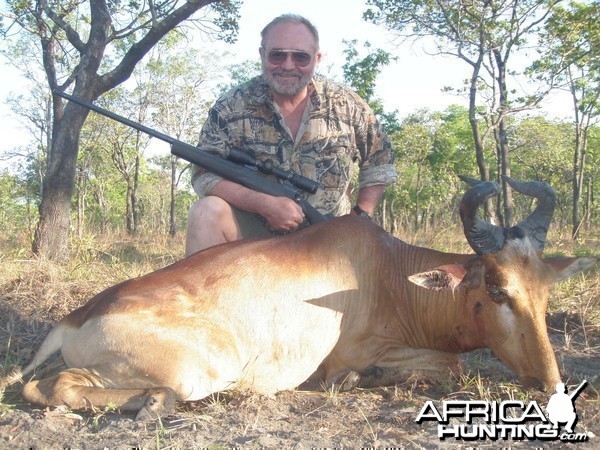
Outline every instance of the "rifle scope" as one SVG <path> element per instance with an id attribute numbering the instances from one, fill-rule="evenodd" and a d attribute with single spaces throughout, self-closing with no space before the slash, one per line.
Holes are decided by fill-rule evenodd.
<path id="1" fill-rule="evenodd" d="M 288 181 L 291 184 L 296 187 L 312 194 L 316 193 L 320 187 L 319 183 L 311 179 L 302 176 L 292 171 L 288 171 L 274 166 L 273 160 L 269 159 L 262 161 L 258 161 L 249 154 L 242 150 L 238 149 L 230 149 L 228 159 L 239 164 L 253 166 L 263 173 L 274 176 L 282 180 Z"/>

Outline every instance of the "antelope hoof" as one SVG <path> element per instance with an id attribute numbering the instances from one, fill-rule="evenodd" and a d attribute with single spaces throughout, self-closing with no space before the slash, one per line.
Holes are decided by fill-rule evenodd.
<path id="1" fill-rule="evenodd" d="M 354 371 L 348 369 L 340 372 L 336 374 L 327 381 L 326 385 L 327 389 L 336 388 L 339 392 L 348 391 L 358 386 L 361 379 L 361 375 Z"/>
<path id="2" fill-rule="evenodd" d="M 148 391 L 146 400 L 145 400 L 144 405 L 138 412 L 135 418 L 136 421 L 154 420 L 169 415 L 175 410 L 176 400 L 177 398 L 175 392 L 169 388 L 162 388 L 158 389 L 152 389 Z"/>

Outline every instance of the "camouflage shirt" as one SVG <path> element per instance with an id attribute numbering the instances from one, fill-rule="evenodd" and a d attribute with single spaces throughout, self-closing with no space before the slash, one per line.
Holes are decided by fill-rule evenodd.
<path id="1" fill-rule="evenodd" d="M 321 187 L 316 194 L 301 193 L 319 212 L 342 216 L 350 211 L 349 185 L 352 179 L 354 167 L 358 167 L 358 189 L 374 185 L 388 185 L 394 182 L 397 176 L 394 166 L 391 142 L 376 119 L 370 107 L 353 91 L 318 76 L 314 77 L 309 86 L 309 99 L 299 131 L 295 140 L 287 127 L 267 85 L 261 75 L 222 95 L 210 111 L 209 116 L 202 129 L 199 146 L 206 150 L 226 154 L 230 148 L 243 149 L 259 160 L 271 159 L 276 166 L 295 172 L 320 183 Z M 195 166 L 192 177 L 192 184 L 200 197 L 208 195 L 221 178 Z"/>

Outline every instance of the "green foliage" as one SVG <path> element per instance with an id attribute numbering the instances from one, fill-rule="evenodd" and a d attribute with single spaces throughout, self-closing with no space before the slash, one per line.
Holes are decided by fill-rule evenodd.
<path id="1" fill-rule="evenodd" d="M 2 204 L 0 211 L 0 224 L 3 230 L 3 236 L 8 239 L 12 236 L 20 234 L 23 230 L 24 225 L 28 224 L 28 219 L 29 213 L 32 207 L 31 200 L 25 180 L 16 175 L 5 170 L 0 173 L 0 204 Z"/>
<path id="2" fill-rule="evenodd" d="M 516 132 L 518 124 L 517 114 L 525 110 L 535 108 L 550 91 L 557 86 L 567 87 L 571 93 L 575 107 L 575 139 L 571 145 L 573 231 L 580 225 L 579 208 L 587 168 L 585 163 L 587 139 L 589 128 L 598 113 L 598 100 L 600 96 L 598 66 L 599 28 L 600 8 L 598 2 L 579 4 L 573 3 L 564 9 L 557 0 L 535 0 L 480 2 L 440 2 L 432 0 L 367 0 L 368 9 L 364 14 L 364 19 L 384 26 L 404 39 L 435 38 L 436 53 L 455 56 L 471 66 L 471 74 L 465 89 L 452 88 L 458 92 L 468 93 L 479 173 L 500 171 L 502 176 L 526 171 L 522 166 L 516 167 L 512 160 L 515 156 L 530 165 L 525 156 L 518 153 L 521 145 L 530 136 Z M 531 45 L 535 39 L 539 39 L 539 51 L 543 57 L 524 73 L 514 54 L 530 58 Z M 506 196 L 497 211 L 508 224 L 512 223 L 513 209 L 510 197 Z M 593 208 L 593 194 L 586 198 L 588 212 Z M 588 177 L 588 192 L 592 193 L 594 183 Z M 483 141 L 492 137 L 495 141 L 495 146 Z M 514 81 L 526 79 L 525 75 L 529 75 L 528 83 Z M 417 173 L 419 177 L 427 171 L 420 169 Z M 565 151 L 558 152 L 564 160 Z M 565 141 L 559 139 L 554 146 Z"/>
<path id="3" fill-rule="evenodd" d="M 517 179 L 545 181 L 553 186 L 557 194 L 557 201 L 556 221 L 564 225 L 570 213 L 572 191 L 571 187 L 572 167 L 573 126 L 565 123 L 550 121 L 542 117 L 530 117 L 516 122 L 509 137 L 510 144 L 513 151 L 513 167 L 512 176 Z M 523 196 L 514 196 L 516 209 L 524 214 L 531 206 L 531 200 Z"/>
<path id="4" fill-rule="evenodd" d="M 459 106 L 452 106 L 441 112 L 423 110 L 417 111 L 403 120 L 398 131 L 393 134 L 393 140 L 399 177 L 397 183 L 387 189 L 387 200 L 394 205 L 393 214 L 397 221 L 397 228 L 414 231 L 436 225 L 458 223 L 456 207 L 466 187 L 456 176 L 462 174 L 477 177 L 477 168 L 472 145 L 473 140 L 468 120 L 468 110 Z M 558 121 L 550 121 L 542 117 L 527 117 L 513 122 L 509 138 L 514 158 L 513 177 L 522 180 L 544 180 L 555 188 L 558 198 L 555 221 L 559 226 L 568 226 L 571 208 L 573 125 Z M 588 144 L 587 171 L 590 180 L 597 180 L 600 171 L 598 127 L 594 127 Z M 532 199 L 517 194 L 514 198 L 515 204 L 515 217 L 523 217 L 532 210 Z M 486 155 L 490 160 L 494 158 L 495 144 L 491 138 L 486 143 Z M 594 224 L 594 217 L 598 217 L 599 204 L 593 203 L 589 205 L 590 222 Z M 589 183 L 591 199 L 597 198 L 600 190 L 596 183 Z M 498 172 L 492 169 L 491 178 L 498 180 Z"/>
<path id="5" fill-rule="evenodd" d="M 259 61 L 253 60 L 246 60 L 239 63 L 231 65 L 226 69 L 230 75 L 230 80 L 226 83 L 220 83 L 217 87 L 218 95 L 221 95 L 233 88 L 234 88 L 242 84 L 261 73 L 261 66 Z"/>
<path id="6" fill-rule="evenodd" d="M 600 47 L 600 31 L 598 25 L 600 18 L 600 5 L 596 2 L 588 3 L 570 3 L 568 8 L 558 7 L 548 22 L 547 26 L 539 36 L 540 45 L 538 49 L 540 53 L 540 59 L 536 60 L 529 68 L 529 72 L 550 83 L 555 83 L 569 84 L 569 77 L 573 77 L 573 87 L 584 95 L 582 102 L 587 103 L 597 101 L 600 81 L 600 56 L 598 48 Z"/>
<path id="7" fill-rule="evenodd" d="M 382 25 L 389 29 L 401 32 L 403 36 L 434 36 L 440 43 L 440 47 L 459 40 L 460 50 L 465 57 L 475 57 L 478 51 L 477 45 L 473 45 L 479 38 L 478 34 L 481 23 L 487 18 L 490 24 L 489 35 L 492 35 L 492 28 L 498 29 L 502 22 L 489 11 L 503 2 L 490 3 L 486 2 L 438 2 L 431 0 L 367 0 L 369 8 L 364 14 L 365 20 Z M 488 11 L 484 11 L 487 5 Z"/>
<path id="8" fill-rule="evenodd" d="M 239 27 L 238 22 L 240 17 L 239 10 L 242 4 L 241 0 L 229 0 L 225 1 L 218 1 L 210 5 L 210 8 L 218 14 L 214 22 L 217 26 L 219 30 L 218 38 L 230 43 L 234 43 L 236 40 Z"/>
<path id="9" fill-rule="evenodd" d="M 447 220 L 451 218 L 457 203 L 457 197 L 462 191 L 457 174 L 473 174 L 476 170 L 472 145 L 472 136 L 468 121 L 468 113 L 466 109 L 456 106 L 452 106 L 442 112 L 433 112 L 426 110 L 421 110 L 408 116 L 400 125 L 399 129 L 393 136 L 399 179 L 391 191 L 402 212 L 406 216 L 401 218 L 405 227 L 417 228 L 428 222 L 433 223 L 441 219 Z"/>
<path id="10" fill-rule="evenodd" d="M 398 129 L 397 111 L 390 113 L 384 111 L 382 100 L 375 97 L 376 81 L 383 67 L 387 65 L 394 60 L 390 53 L 380 49 L 371 49 L 371 45 L 368 41 L 363 44 L 368 54 L 360 59 L 359 51 L 356 48 L 357 40 L 348 41 L 344 40 L 346 47 L 344 53 L 346 56 L 346 61 L 342 68 L 345 80 L 358 94 L 362 98 L 370 105 L 376 115 L 381 121 L 388 133 L 391 133 Z"/>
<path id="11" fill-rule="evenodd" d="M 343 66 L 344 77 L 362 98 L 369 102 L 374 100 L 376 80 L 381 71 L 382 67 L 389 64 L 391 58 L 390 53 L 380 49 L 371 50 L 371 44 L 365 41 L 364 46 L 369 52 L 364 58 L 359 59 L 359 53 L 356 48 L 357 40 L 348 41 L 343 40 L 347 47 L 344 51 L 346 58 L 346 62 Z"/>

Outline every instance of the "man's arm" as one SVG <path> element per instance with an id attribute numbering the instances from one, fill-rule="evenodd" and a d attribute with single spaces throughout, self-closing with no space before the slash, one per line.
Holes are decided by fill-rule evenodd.
<path id="1" fill-rule="evenodd" d="M 358 207 L 372 216 L 378 203 L 383 196 L 387 187 L 397 180 L 397 172 L 394 165 L 394 157 L 391 140 L 369 106 L 364 100 L 357 96 L 356 141 L 357 147 L 360 153 L 359 192 L 357 202 Z"/>
<path id="2" fill-rule="evenodd" d="M 386 190 L 386 185 L 371 185 L 373 186 L 364 187 L 359 190 L 357 202 L 358 207 L 369 214 L 371 216 L 373 216 L 376 207 Z"/>

